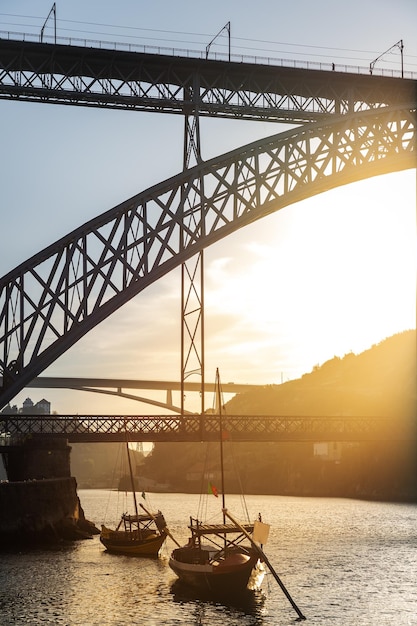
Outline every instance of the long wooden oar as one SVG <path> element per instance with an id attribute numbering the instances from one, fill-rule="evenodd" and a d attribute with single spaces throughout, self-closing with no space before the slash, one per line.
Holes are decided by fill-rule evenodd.
<path id="1" fill-rule="evenodd" d="M 167 526 L 166 525 L 164 529 L 166 533 L 173 541 L 178 547 L 181 547 L 179 543 L 177 541 L 173 536 L 169 530 Z M 140 507 L 155 521 L 156 524 L 156 519 L 154 515 L 149 511 L 148 511 L 142 503 L 140 503 Z"/>
<path id="2" fill-rule="evenodd" d="M 249 540 L 269 569 L 285 595 L 298 615 L 301 620 L 305 620 L 306 618 L 302 613 L 291 597 L 289 593 L 282 582 L 269 561 L 267 557 L 261 548 L 254 542 L 252 538 L 249 534 L 233 516 L 229 513 L 227 509 L 223 509 L 224 515 L 228 517 L 241 531 Z"/>

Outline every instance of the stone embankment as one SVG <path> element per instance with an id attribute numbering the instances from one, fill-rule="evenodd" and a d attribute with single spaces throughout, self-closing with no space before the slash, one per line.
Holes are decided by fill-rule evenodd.
<path id="1" fill-rule="evenodd" d="M 1 482 L 0 487 L 0 545 L 5 546 L 26 543 L 30 544 L 89 538 L 98 531 L 93 524 L 86 519 L 77 494 L 77 487 L 75 477 L 63 478 L 38 479 L 15 482 Z"/>
<path id="2" fill-rule="evenodd" d="M 90 538 L 99 532 L 95 525 L 86 519 L 77 494 L 77 483 L 70 470 L 70 447 L 64 440 L 47 440 L 37 437 L 11 447 L 4 456 L 6 464 L 8 480 L 0 483 L 0 546 L 8 546 L 23 543 L 31 544 Z"/>

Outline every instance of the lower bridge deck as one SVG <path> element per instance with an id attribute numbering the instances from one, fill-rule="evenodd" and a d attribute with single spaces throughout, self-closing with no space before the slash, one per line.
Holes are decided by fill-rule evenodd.
<path id="1" fill-rule="evenodd" d="M 0 415 L 0 451 L 18 445 L 29 437 L 54 438 L 65 438 L 71 443 L 86 442 L 178 442 L 219 441 L 219 439 L 243 442 L 272 441 L 302 442 L 333 441 L 417 440 L 417 420 L 413 418 L 376 417 L 364 416 L 265 416 L 253 415 L 249 416 L 235 415 L 137 415 L 121 416 L 109 415 L 105 416 L 55 415 L 16 415 Z"/>

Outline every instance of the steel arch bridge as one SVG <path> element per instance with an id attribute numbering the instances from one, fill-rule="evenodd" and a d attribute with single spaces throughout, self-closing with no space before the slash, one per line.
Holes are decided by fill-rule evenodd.
<path id="1" fill-rule="evenodd" d="M 39 43 L 26 36 L 19 42 L 0 34 L 0 99 L 181 114 L 185 118 L 184 172 L 142 192 L 75 230 L 0 278 L 0 408 L 89 331 L 141 291 L 180 264 L 191 288 L 183 299 L 183 333 L 190 293 L 198 290 L 198 266 L 191 263 L 207 247 L 248 224 L 293 203 L 349 182 L 416 166 L 416 81 L 340 71 L 322 71 L 246 61 L 230 62 L 182 56 L 76 46 Z M 204 163 L 200 156 L 198 116 L 208 116 L 302 124 L 296 128 L 249 145 Z M 186 327 L 191 351 L 199 321 L 195 327 Z M 190 168 L 192 154 L 196 165 Z"/>
<path id="2" fill-rule="evenodd" d="M 17 267 L 0 280 L 0 364 L 3 376 L 0 406 L 4 406 L 29 382 L 95 326 L 148 286 L 200 251 L 237 230 L 288 205 L 338 186 L 369 177 L 415 167 L 416 121 L 414 105 L 365 111 L 324 122 L 316 122 L 256 142 L 196 166 L 133 197 L 80 227 Z"/>

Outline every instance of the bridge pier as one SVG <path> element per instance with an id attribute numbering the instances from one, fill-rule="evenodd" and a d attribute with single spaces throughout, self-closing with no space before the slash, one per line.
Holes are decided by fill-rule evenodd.
<path id="1" fill-rule="evenodd" d="M 71 477 L 70 462 L 71 449 L 66 439 L 47 439 L 35 437 L 27 439 L 19 445 L 13 445 L 3 454 L 8 480 L 0 482 L 0 546 L 46 543 L 88 538 L 99 532 L 92 523 L 86 519 L 77 494 L 77 486 L 75 478 Z"/>
<path id="2" fill-rule="evenodd" d="M 66 478 L 71 477 L 70 462 L 70 457 L 71 447 L 66 439 L 44 439 L 35 437 L 33 438 L 28 438 L 20 445 L 11 446 L 8 452 L 4 456 L 8 480 L 12 482 L 19 481 Z"/>

